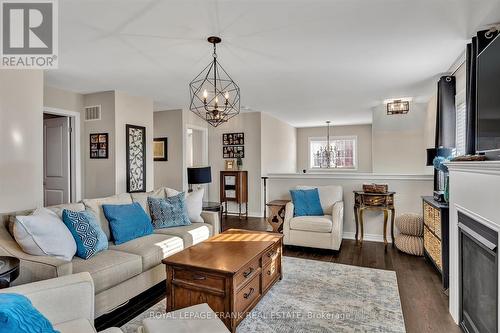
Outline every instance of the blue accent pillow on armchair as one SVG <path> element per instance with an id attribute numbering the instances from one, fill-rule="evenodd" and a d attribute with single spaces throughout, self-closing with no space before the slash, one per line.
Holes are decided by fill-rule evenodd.
<path id="1" fill-rule="evenodd" d="M 324 214 L 323 210 L 321 206 L 318 189 L 314 188 L 315 189 L 301 190 L 290 190 L 291 195 L 294 208 L 294 216 L 323 216 Z"/>
<path id="2" fill-rule="evenodd" d="M 189 225 L 191 224 L 187 211 L 185 200 L 185 193 L 182 192 L 176 195 L 165 199 L 159 198 L 148 197 L 148 202 L 152 218 L 153 225 L 155 229 Z"/>
<path id="3" fill-rule="evenodd" d="M 131 204 L 113 205 L 102 205 L 105 217 L 109 221 L 111 232 L 113 236 L 114 242 L 118 245 L 137 238 L 148 235 L 153 234 L 153 227 L 151 223 L 151 220 L 139 203 L 137 202 Z"/>
<path id="4" fill-rule="evenodd" d="M 34 332 L 47 333 L 60 333 L 54 330 L 52 324 L 36 309 L 28 298 L 19 294 L 7 293 L 5 294 L 0 294 L 0 332 L 30 333 Z"/>
<path id="5" fill-rule="evenodd" d="M 96 218 L 92 212 L 88 211 L 75 212 L 64 208 L 62 216 L 64 224 L 67 226 L 76 242 L 77 248 L 76 255 L 83 259 L 88 259 L 97 253 L 108 248 L 108 242 L 107 237 L 101 228 Z"/>

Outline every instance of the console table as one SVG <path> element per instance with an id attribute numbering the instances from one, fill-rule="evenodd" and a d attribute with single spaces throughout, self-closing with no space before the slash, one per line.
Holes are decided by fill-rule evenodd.
<path id="1" fill-rule="evenodd" d="M 379 193 L 371 193 L 360 191 L 354 191 L 354 211 L 356 226 L 356 231 L 355 238 L 358 242 L 358 223 L 361 229 L 360 242 L 363 243 L 364 227 L 363 212 L 368 209 L 375 210 L 381 210 L 384 214 L 384 242 L 387 246 L 387 236 L 386 238 L 387 224 L 389 211 L 391 211 L 391 231 L 392 243 L 394 246 L 394 221 L 395 217 L 394 196 L 395 192 Z"/>

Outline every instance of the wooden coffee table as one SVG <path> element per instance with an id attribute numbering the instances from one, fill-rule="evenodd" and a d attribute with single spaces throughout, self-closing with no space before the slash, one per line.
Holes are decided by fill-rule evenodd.
<path id="1" fill-rule="evenodd" d="M 254 307 L 275 282 L 282 278 L 281 260 L 282 254 L 282 234 L 234 229 L 230 229 L 201 243 L 188 248 L 163 260 L 166 266 L 167 280 L 167 312 L 202 303 L 208 303 L 212 310 L 217 313 L 226 326 L 234 333 L 237 326 Z"/>

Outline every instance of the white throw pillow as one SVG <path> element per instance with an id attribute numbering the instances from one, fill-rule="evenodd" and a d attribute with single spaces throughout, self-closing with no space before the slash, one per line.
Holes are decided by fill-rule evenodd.
<path id="1" fill-rule="evenodd" d="M 186 206 L 189 218 L 191 222 L 196 222 L 200 223 L 204 222 L 203 218 L 201 217 L 203 202 L 204 189 L 202 188 L 186 194 Z"/>
<path id="2" fill-rule="evenodd" d="M 26 216 L 16 216 L 13 229 L 13 235 L 16 241 L 24 252 L 33 255 L 44 255 L 53 256 L 67 261 L 71 261 L 76 252 L 76 243 L 71 233 L 57 214 L 45 208 L 37 208 L 32 215 Z"/>

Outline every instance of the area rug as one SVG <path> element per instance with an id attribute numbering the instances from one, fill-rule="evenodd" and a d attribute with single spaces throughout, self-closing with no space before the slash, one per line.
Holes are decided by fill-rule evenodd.
<path id="1" fill-rule="evenodd" d="M 267 332 L 272 333 L 300 332 L 406 332 L 401 307 L 396 276 L 396 272 L 303 259 L 283 257 L 283 279 L 275 284 L 245 319 L 240 324 L 237 329 L 237 333 Z M 165 301 L 163 300 L 122 327 L 124 333 L 135 333 L 143 318 L 165 313 Z"/>

